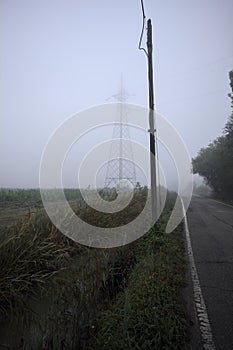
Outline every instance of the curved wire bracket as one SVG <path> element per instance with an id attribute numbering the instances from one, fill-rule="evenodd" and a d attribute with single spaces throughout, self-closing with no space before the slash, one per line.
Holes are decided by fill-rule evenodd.
<path id="1" fill-rule="evenodd" d="M 146 17 L 144 7 L 143 0 L 141 0 L 141 4 L 142 14 L 143 20 L 142 29 L 139 41 L 138 48 L 139 50 L 143 50 L 148 57 L 148 54 L 145 48 L 140 45 L 142 45 L 142 41 L 145 28 L 145 23 Z"/>

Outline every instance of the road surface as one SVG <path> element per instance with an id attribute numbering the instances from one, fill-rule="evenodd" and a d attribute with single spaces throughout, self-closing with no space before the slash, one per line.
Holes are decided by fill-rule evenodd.
<path id="1" fill-rule="evenodd" d="M 233 350 L 233 207 L 222 204 L 211 199 L 203 198 L 194 196 L 192 199 L 187 215 L 187 220 L 193 253 L 203 297 L 205 302 L 214 340 L 216 350 Z"/>

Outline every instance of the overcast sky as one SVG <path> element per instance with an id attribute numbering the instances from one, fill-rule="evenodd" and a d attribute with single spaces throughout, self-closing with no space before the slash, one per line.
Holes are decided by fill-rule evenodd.
<path id="1" fill-rule="evenodd" d="M 38 172 L 41 153 L 51 133 L 68 117 L 79 111 L 98 104 L 106 103 L 106 99 L 117 92 L 122 73 L 126 90 L 132 94 L 128 102 L 144 106 L 148 105 L 147 80 L 147 63 L 145 54 L 137 49 L 142 23 L 142 17 L 140 0 L 99 0 L 1 0 L 1 92 L 0 187 L 38 187 Z M 200 148 L 206 145 L 220 135 L 230 113 L 230 100 L 227 95 L 230 91 L 228 73 L 233 67 L 233 0 L 144 0 L 146 16 L 152 19 L 154 43 L 154 74 L 156 110 L 167 118 L 181 134 L 191 155 L 195 156 Z"/>

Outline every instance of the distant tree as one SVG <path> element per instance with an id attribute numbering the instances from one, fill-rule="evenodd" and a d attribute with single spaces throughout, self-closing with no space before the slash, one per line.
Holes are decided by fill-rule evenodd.
<path id="1" fill-rule="evenodd" d="M 209 186 L 205 185 L 206 184 L 201 184 L 201 185 L 196 187 L 193 192 L 198 195 L 202 196 L 203 197 L 207 197 L 211 196 L 212 192 Z"/>

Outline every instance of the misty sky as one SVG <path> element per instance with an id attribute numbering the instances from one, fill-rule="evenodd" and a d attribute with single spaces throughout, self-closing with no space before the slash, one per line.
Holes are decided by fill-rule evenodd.
<path id="1" fill-rule="evenodd" d="M 145 54 L 137 49 L 142 23 L 142 17 L 140 0 L 101 0 L 1 0 L 1 86 L 0 187 L 38 187 L 38 172 L 41 154 L 50 134 L 68 117 L 79 111 L 99 104 L 106 103 L 106 99 L 117 92 L 122 73 L 126 90 L 133 95 L 127 102 L 144 106 L 148 106 L 147 89 L 147 62 Z M 227 95 L 230 91 L 228 73 L 233 67 L 233 0 L 198 0 L 194 1 L 182 0 L 144 0 L 146 16 L 152 19 L 154 42 L 154 74 L 156 110 L 167 118 L 181 134 L 191 155 L 195 156 L 199 149 L 220 135 L 230 113 L 230 100 Z"/>

